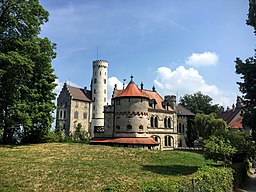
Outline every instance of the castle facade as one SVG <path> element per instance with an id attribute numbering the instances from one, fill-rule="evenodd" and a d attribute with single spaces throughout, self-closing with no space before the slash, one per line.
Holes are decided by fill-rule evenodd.
<path id="1" fill-rule="evenodd" d="M 154 149 L 167 150 L 179 147 L 186 146 L 185 140 L 187 124 L 186 119 L 186 115 L 193 115 L 192 113 L 180 114 L 182 107 L 176 104 L 176 96 L 170 96 L 168 95 L 163 98 L 159 95 L 153 86 L 152 90 L 145 90 L 143 83 L 138 87 L 134 81 L 132 75 L 130 81 L 126 88 L 119 90 L 115 86 L 111 100 L 111 104 L 107 106 L 107 82 L 108 62 L 103 60 L 93 61 L 93 71 L 91 85 L 91 91 L 86 88 L 79 88 L 71 86 L 65 83 L 57 100 L 56 125 L 61 126 L 66 135 L 74 133 L 79 123 L 82 130 L 88 132 L 91 139 L 90 144 L 98 144 L 122 146 Z"/>

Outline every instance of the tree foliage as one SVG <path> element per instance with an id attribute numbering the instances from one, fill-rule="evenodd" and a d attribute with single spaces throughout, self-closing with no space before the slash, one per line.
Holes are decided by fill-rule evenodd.
<path id="1" fill-rule="evenodd" d="M 208 115 L 202 114 L 197 114 L 195 117 L 195 126 L 198 130 L 200 138 L 201 137 L 204 139 L 208 139 L 211 135 L 219 133 L 225 133 L 227 129 L 227 125 L 225 121 L 222 119 L 218 119 L 214 113 Z"/>
<path id="2" fill-rule="evenodd" d="M 255 141 L 256 139 L 256 95 L 255 97 L 256 89 L 256 57 L 255 55 L 252 57 L 247 58 L 244 63 L 240 58 L 236 58 L 236 73 L 240 75 L 241 75 L 242 82 L 238 82 L 240 92 L 244 95 L 242 97 L 244 105 L 245 112 L 243 116 L 243 125 L 251 128 L 253 135 Z M 250 25 L 254 28 L 254 32 L 256 35 L 256 2 L 253 0 L 249 0 L 249 11 L 248 15 L 247 24 Z"/>
<path id="3" fill-rule="evenodd" d="M 54 108 L 53 100 L 55 99 L 55 94 L 52 92 L 56 85 L 54 84 L 55 78 L 51 64 L 52 59 L 54 59 L 56 55 L 54 51 L 55 47 L 47 38 L 38 38 L 41 28 L 39 27 L 47 21 L 49 13 L 41 6 L 37 0 L 4 0 L 0 2 L 0 90 L 1 94 L 0 99 L 0 127 L 3 131 L 3 143 L 9 143 L 13 141 L 15 132 L 21 128 L 23 131 L 23 140 L 27 142 L 35 142 L 42 141 L 47 134 L 51 125 L 53 118 L 51 114 Z"/>
<path id="4" fill-rule="evenodd" d="M 214 113 L 218 114 L 221 112 L 221 108 L 216 104 L 212 104 L 212 100 L 213 100 L 210 96 L 202 94 L 201 92 L 197 92 L 193 94 L 187 94 L 180 98 L 180 104 L 190 110 L 191 112 L 196 113 L 202 113 L 207 114 Z"/>
<path id="5" fill-rule="evenodd" d="M 236 152 L 237 151 L 235 147 L 232 146 L 230 141 L 224 137 L 222 136 L 216 136 L 214 135 L 209 138 L 209 139 L 205 141 L 204 150 L 205 148 L 205 154 L 204 154 L 206 158 L 212 159 L 216 161 L 223 161 L 225 166 L 226 166 L 232 162 L 232 157 Z"/>
<path id="6" fill-rule="evenodd" d="M 198 129 L 195 126 L 195 122 L 194 118 L 188 118 L 187 123 L 187 130 L 186 135 L 187 133 L 186 142 L 187 146 L 189 147 L 193 147 L 194 145 L 194 141 L 198 139 L 199 137 Z"/>

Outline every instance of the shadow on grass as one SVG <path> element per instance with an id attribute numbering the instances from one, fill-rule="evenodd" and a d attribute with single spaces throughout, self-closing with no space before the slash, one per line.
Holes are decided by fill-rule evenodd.
<path id="1" fill-rule="evenodd" d="M 178 165 L 144 165 L 142 169 L 144 170 L 153 172 L 158 174 L 167 175 L 174 175 L 172 176 L 181 175 L 189 175 L 197 171 L 199 167 L 198 166 L 194 166 Z"/>

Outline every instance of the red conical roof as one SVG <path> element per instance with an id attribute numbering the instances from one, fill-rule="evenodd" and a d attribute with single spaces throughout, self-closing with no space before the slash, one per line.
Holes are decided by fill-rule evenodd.
<path id="1" fill-rule="evenodd" d="M 120 94 L 115 97 L 115 98 L 128 97 L 138 97 L 145 98 L 149 99 L 149 97 L 142 93 L 135 83 L 131 80 L 127 86 Z"/>

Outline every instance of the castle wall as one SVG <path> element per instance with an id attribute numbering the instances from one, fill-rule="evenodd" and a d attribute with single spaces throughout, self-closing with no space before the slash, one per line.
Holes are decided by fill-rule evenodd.
<path id="1" fill-rule="evenodd" d="M 71 100 L 71 104 L 70 109 L 71 109 L 70 120 L 70 130 L 69 130 L 72 135 L 76 130 L 76 128 L 79 123 L 82 125 L 81 130 L 82 131 L 89 132 L 89 128 L 90 122 L 89 124 L 90 112 L 90 103 L 88 102 L 76 100 Z"/>
<path id="2" fill-rule="evenodd" d="M 115 116 L 114 129 L 115 137 L 147 137 L 148 117 L 148 100 L 144 98 L 119 98 L 115 100 Z"/>
<path id="3" fill-rule="evenodd" d="M 67 134 L 70 132 L 70 112 L 71 98 L 67 89 L 66 86 L 64 86 L 57 100 L 57 107 L 58 105 L 56 112 L 56 127 L 60 125 L 63 130 L 66 135 Z"/>

